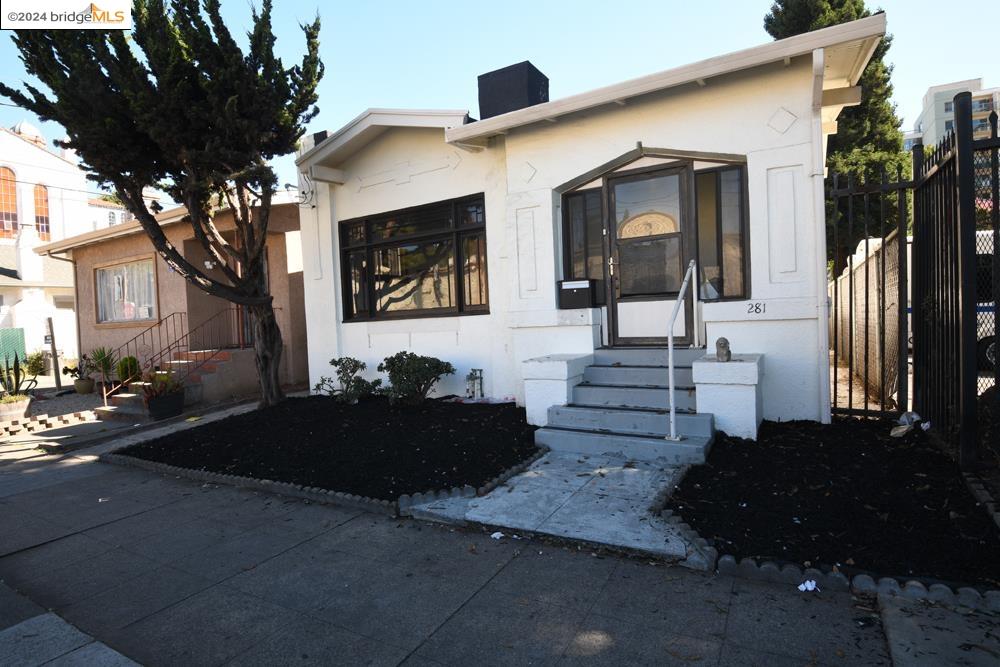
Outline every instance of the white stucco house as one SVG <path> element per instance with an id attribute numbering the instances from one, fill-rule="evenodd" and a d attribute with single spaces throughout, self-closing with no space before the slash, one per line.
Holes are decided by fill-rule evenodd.
<path id="1" fill-rule="evenodd" d="M 406 349 L 455 363 L 460 372 L 440 384 L 439 394 L 465 394 L 467 370 L 483 369 L 484 395 L 525 404 L 541 443 L 582 451 L 615 449 L 641 455 L 666 452 L 677 460 L 702 460 L 715 428 L 754 438 L 759 420 L 830 419 L 823 177 L 826 142 L 843 107 L 860 102 L 859 78 L 885 30 L 883 14 L 721 56 L 550 102 L 546 78 L 527 62 L 480 76 L 480 119 L 471 119 L 467 111 L 369 109 L 338 131 L 313 135 L 297 158 L 304 200 L 301 219 L 310 375 L 315 383 L 332 357 L 355 356 L 374 368 L 384 356 Z M 670 318 L 685 272 L 694 260 L 695 276 L 674 324 L 675 392 L 670 394 L 666 349 Z M 677 409 L 681 442 L 664 440 L 671 394 Z M 715 361 L 715 343 L 722 336 L 730 340 L 733 362 Z"/>

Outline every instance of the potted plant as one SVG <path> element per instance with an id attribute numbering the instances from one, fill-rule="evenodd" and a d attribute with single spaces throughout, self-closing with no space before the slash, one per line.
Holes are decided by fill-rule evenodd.
<path id="1" fill-rule="evenodd" d="M 184 385 L 183 381 L 176 379 L 170 371 L 154 371 L 146 376 L 143 389 L 144 395 L 144 402 L 151 418 L 157 421 L 182 414 L 184 405 Z"/>
<path id="2" fill-rule="evenodd" d="M 78 394 L 88 394 L 93 393 L 95 382 L 91 375 L 95 369 L 93 363 L 87 355 L 83 355 L 75 366 L 68 365 L 62 369 L 62 374 L 74 378 L 74 388 Z"/>
<path id="3" fill-rule="evenodd" d="M 5 356 L 3 366 L 0 370 L 0 421 L 9 421 L 24 418 L 29 412 L 31 397 L 27 392 L 37 385 L 36 374 L 30 371 L 38 370 L 30 365 L 22 367 L 19 355 L 15 353 L 12 365 L 10 358 Z"/>
<path id="4" fill-rule="evenodd" d="M 139 363 L 136 357 L 132 356 L 124 356 L 118 362 L 116 366 L 116 372 L 117 378 L 120 384 L 126 387 L 133 381 L 139 378 L 141 374 Z"/>

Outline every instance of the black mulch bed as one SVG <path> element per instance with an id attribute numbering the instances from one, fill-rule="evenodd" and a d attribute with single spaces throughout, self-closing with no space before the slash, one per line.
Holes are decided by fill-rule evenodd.
<path id="1" fill-rule="evenodd" d="M 527 424 L 524 409 L 511 404 L 467 404 L 430 400 L 419 406 L 391 406 L 381 397 L 346 406 L 327 397 L 292 398 L 275 407 L 245 413 L 126 448 L 118 453 L 181 467 L 306 485 L 384 500 L 395 500 L 402 495 L 470 485 L 477 488 L 537 452 L 533 437 L 534 427 Z"/>
<path id="2" fill-rule="evenodd" d="M 828 426 L 812 422 L 763 423 L 757 443 L 719 434 L 705 465 L 692 467 L 668 505 L 723 554 L 838 569 L 849 575 L 864 571 L 889 576 L 908 576 L 994 586 L 1000 585 L 1000 530 L 971 496 L 954 462 L 929 442 L 921 430 L 898 439 L 887 436 L 893 423 L 843 418 Z"/>

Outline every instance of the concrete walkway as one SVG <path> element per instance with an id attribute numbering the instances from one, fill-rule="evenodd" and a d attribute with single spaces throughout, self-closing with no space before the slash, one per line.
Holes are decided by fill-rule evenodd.
<path id="1" fill-rule="evenodd" d="M 1000 613 L 981 609 L 975 610 L 962 607 L 951 607 L 926 601 L 910 600 L 894 596 L 880 595 L 879 602 L 893 661 L 897 667 L 937 667 L 943 665 L 961 665 L 971 667 L 996 667 L 1000 662 Z"/>
<path id="2" fill-rule="evenodd" d="M 456 665 L 481 664 L 780 665 L 887 665 L 886 643 L 877 616 L 848 594 L 798 592 L 794 587 L 746 582 L 630 559 L 594 556 L 588 549 L 558 548 L 528 540 L 494 540 L 480 532 L 390 518 L 187 481 L 98 463 L 83 453 L 70 457 L 10 463 L 0 469 L 0 579 L 38 606 L 129 659 L 148 665 L 297 664 Z M 54 616 L 44 616 L 47 628 L 62 627 Z M 17 664 L 6 653 L 0 662 Z"/>
<path id="3" fill-rule="evenodd" d="M 0 583 L 0 664 L 34 666 L 38 665 L 61 666 L 99 665 L 103 667 L 124 667 L 137 665 L 134 661 L 130 660 L 74 627 L 58 616 L 43 609 Z"/>
<path id="4" fill-rule="evenodd" d="M 677 528 L 650 511 L 659 496 L 679 482 L 682 467 L 636 461 L 614 456 L 591 456 L 561 452 L 549 452 L 527 470 L 483 497 L 446 499 L 413 507 L 414 517 L 458 524 L 470 522 L 506 529 L 580 540 L 671 560 L 684 560 L 697 550 Z"/>

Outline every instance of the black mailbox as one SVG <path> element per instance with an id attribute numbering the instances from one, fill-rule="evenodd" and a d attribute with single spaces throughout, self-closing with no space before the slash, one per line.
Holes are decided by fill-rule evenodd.
<path id="1" fill-rule="evenodd" d="M 563 309 L 590 308 L 596 306 L 596 279 L 580 279 L 578 280 L 563 280 L 558 282 L 558 308 Z"/>

